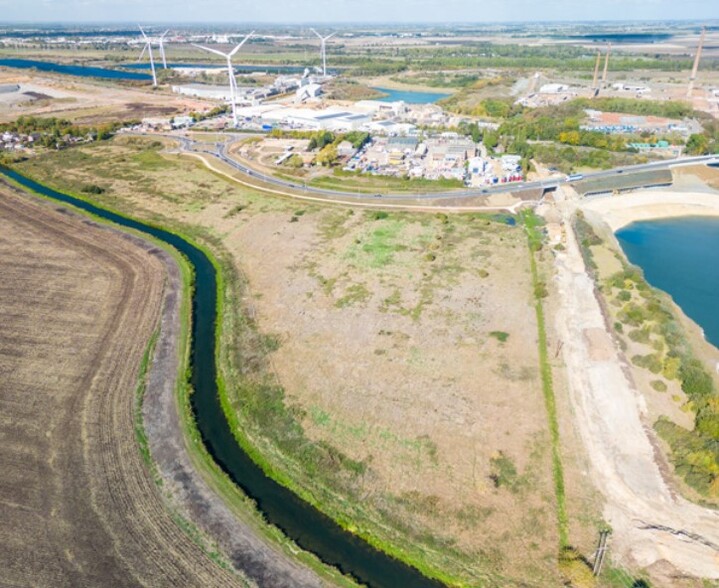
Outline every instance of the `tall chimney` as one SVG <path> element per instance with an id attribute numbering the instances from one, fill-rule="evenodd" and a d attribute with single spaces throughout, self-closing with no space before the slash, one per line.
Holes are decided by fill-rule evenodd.
<path id="1" fill-rule="evenodd" d="M 704 40 L 705 40 L 706 28 L 702 26 L 702 31 L 700 37 L 699 44 L 697 49 L 689 83 L 687 93 L 687 98 L 691 98 L 693 93 L 694 85 L 696 78 L 703 48 Z"/>
<path id="2" fill-rule="evenodd" d="M 598 51 L 595 66 L 593 79 L 592 88 L 593 92 L 596 93 L 598 89 L 598 80 L 599 70 L 601 59 L 601 51 Z"/>
<path id="3" fill-rule="evenodd" d="M 607 45 L 607 52 L 606 54 L 604 67 L 602 79 L 602 86 L 606 86 L 607 81 L 609 61 L 611 48 L 611 44 L 609 42 Z"/>

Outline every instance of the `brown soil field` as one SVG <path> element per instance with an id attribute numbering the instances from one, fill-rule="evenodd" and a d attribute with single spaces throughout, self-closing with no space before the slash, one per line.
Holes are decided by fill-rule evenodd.
<path id="1" fill-rule="evenodd" d="M 176 525 L 140 453 L 135 436 L 135 404 L 140 362 L 159 319 L 165 285 L 165 270 L 156 249 L 136 239 L 2 185 L 0 191 L 0 307 L 4 310 L 0 327 L 0 472 L 0 552 L 1 584 L 7 586 L 238 586 L 240 579 L 219 567 Z"/>
<path id="2" fill-rule="evenodd" d="M 57 187 L 77 191 L 89 181 L 107 189 L 98 199 L 108 206 L 177 227 L 226 255 L 238 276 L 248 281 L 243 293 L 228 310 L 229 319 L 245 305 L 263 337 L 266 369 L 261 381 L 281 388 L 285 415 L 296 428 L 262 427 L 260 418 L 240 412 L 249 437 L 269 463 L 291 476 L 306 495 L 382 540 L 422 552 L 427 562 L 470 584 L 483 580 L 491 585 L 558 585 L 556 503 L 552 482 L 550 440 L 540 378 L 536 324 L 527 243 L 523 230 L 477 214 L 449 215 L 360 211 L 291 202 L 234 185 L 190 160 L 157 152 L 138 139 L 123 139 L 23 163 L 22 170 Z M 572 426 L 562 425 L 572 541 L 583 553 L 591 554 L 599 511 Z M 226 333 L 230 394 L 246 405 L 243 359 Z M 557 363 L 558 411 L 571 419 Z M 315 450 L 330 455 L 328 463 L 311 458 Z M 552 354 L 558 342 L 553 332 L 549 334 Z M 301 437 L 287 444 L 287 430 Z M 549 256 L 540 265 L 548 271 Z"/>
<path id="3" fill-rule="evenodd" d="M 8 68 L 0 68 L 0 84 L 20 84 L 24 92 L 26 88 L 49 97 L 41 100 L 24 102 L 10 105 L 0 102 L 0 122 L 11 121 L 22 115 L 63 118 L 82 124 L 95 124 L 107 122 L 139 120 L 146 117 L 166 117 L 195 110 L 201 111 L 211 108 L 216 104 L 173 94 L 169 90 L 153 91 L 149 88 L 127 86 L 101 81 L 87 81 L 61 75 L 43 74 L 32 74 Z"/>

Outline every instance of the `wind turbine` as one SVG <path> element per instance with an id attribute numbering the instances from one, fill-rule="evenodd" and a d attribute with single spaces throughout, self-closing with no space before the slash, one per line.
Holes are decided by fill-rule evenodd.
<path id="1" fill-rule="evenodd" d="M 215 49 L 196 44 L 192 45 L 201 49 L 221 56 L 226 58 L 230 90 L 233 117 L 234 125 L 237 126 L 238 122 L 236 107 L 236 97 L 237 85 L 231 60 L 232 58 L 240 49 L 253 35 L 255 31 L 253 31 L 245 37 L 231 52 L 227 54 Z"/>
<path id="2" fill-rule="evenodd" d="M 322 68 L 323 76 L 326 77 L 327 75 L 326 60 L 326 42 L 337 33 L 332 33 L 326 37 L 322 37 L 314 28 L 310 30 L 320 39 L 321 43 L 321 48 Z"/>
<path id="3" fill-rule="evenodd" d="M 145 44 L 139 59 L 142 59 L 146 50 L 149 54 L 152 74 L 153 80 L 153 86 L 157 88 L 157 79 L 152 48 L 152 43 L 151 39 L 147 37 L 142 27 L 138 25 L 139 28 L 145 41 Z"/>
<path id="4" fill-rule="evenodd" d="M 158 41 L 159 47 L 159 51 L 161 56 L 164 69 L 167 69 L 167 65 L 165 52 L 164 47 L 165 36 L 169 33 L 169 28 L 159 37 Z"/>

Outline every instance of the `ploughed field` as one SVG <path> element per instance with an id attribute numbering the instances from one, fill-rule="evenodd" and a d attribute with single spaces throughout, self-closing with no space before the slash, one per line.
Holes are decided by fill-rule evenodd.
<path id="1" fill-rule="evenodd" d="M 0 184 L 0 384 L 0 584 L 16 586 L 189 586 L 233 585 L 233 579 L 210 559 L 175 525 L 141 456 L 134 432 L 135 400 L 141 361 L 159 317 L 165 280 L 164 263 L 140 241 Z"/>

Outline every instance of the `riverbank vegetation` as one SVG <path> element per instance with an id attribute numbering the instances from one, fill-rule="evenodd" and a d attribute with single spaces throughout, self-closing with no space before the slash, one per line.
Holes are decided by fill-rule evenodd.
<path id="1" fill-rule="evenodd" d="M 653 389 L 665 395 L 668 387 L 681 389 L 682 396 L 675 394 L 676 400 L 682 402 L 681 410 L 693 414 L 693 429 L 688 429 L 666 415 L 661 415 L 654 424 L 655 430 L 671 449 L 670 458 L 676 474 L 701 497 L 717 504 L 719 497 L 719 393 L 714 379 L 691 347 L 684 327 L 677 317 L 677 312 L 667 295 L 649 285 L 638 267 L 629 265 L 623 257 L 618 258 L 622 269 L 608 276 L 600 274 L 592 249 L 604 243 L 583 216 L 578 216 L 575 225 L 586 263 L 598 281 L 612 317 L 615 331 L 634 365 L 651 373 Z"/>

